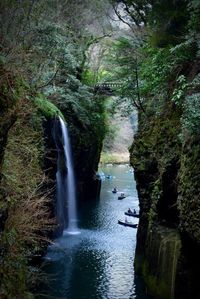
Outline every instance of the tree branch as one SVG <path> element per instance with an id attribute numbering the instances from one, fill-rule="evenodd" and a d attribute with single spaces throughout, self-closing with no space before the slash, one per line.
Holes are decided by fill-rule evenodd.
<path id="1" fill-rule="evenodd" d="M 53 76 L 48 82 L 41 86 L 37 87 L 39 89 L 43 88 L 49 85 L 55 78 L 58 72 L 58 69 L 57 69 Z"/>
<path id="2" fill-rule="evenodd" d="M 132 31 L 132 27 L 127 21 L 126 22 L 120 14 L 116 7 L 114 5 L 112 6 L 115 13 L 119 19 L 121 21 L 125 24 L 129 26 Z"/>

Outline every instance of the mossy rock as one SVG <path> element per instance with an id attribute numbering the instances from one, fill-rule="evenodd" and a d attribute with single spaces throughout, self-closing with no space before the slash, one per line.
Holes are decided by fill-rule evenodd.
<path id="1" fill-rule="evenodd" d="M 41 114 L 42 115 L 46 118 L 48 119 L 52 118 L 56 116 L 59 116 L 63 118 L 64 120 L 64 117 L 60 110 L 52 103 L 46 98 L 42 95 L 37 95 L 33 100 L 34 103 Z"/>
<path id="2" fill-rule="evenodd" d="M 200 167 L 200 140 L 199 136 L 190 136 L 189 141 L 188 139 L 183 148 L 181 159 L 181 166 L 179 174 L 179 182 L 180 180 L 179 188 L 179 192 L 178 205 L 180 213 L 180 227 L 182 231 L 187 233 L 193 240 L 200 244 L 200 225 L 199 221 L 200 217 L 200 183 L 200 175 L 199 171 Z"/>
<path id="3" fill-rule="evenodd" d="M 180 254 L 181 244 L 181 240 L 179 234 L 176 230 L 160 226 L 157 226 L 148 231 L 147 239 L 146 244 L 145 254 L 138 264 L 138 267 L 140 267 L 145 281 L 148 287 L 150 293 L 154 295 L 157 299 L 173 299 L 174 297 L 175 281 L 177 273 L 176 272 L 178 261 Z"/>

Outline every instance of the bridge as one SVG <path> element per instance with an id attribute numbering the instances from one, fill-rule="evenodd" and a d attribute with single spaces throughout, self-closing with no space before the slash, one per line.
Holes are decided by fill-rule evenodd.
<path id="1" fill-rule="evenodd" d="M 100 94 L 108 95 L 112 95 L 115 91 L 115 89 L 122 88 L 125 84 L 125 82 L 101 82 L 103 83 L 98 83 L 94 85 L 94 92 Z"/>
<path id="2" fill-rule="evenodd" d="M 124 82 L 101 82 L 103 83 L 99 83 L 95 84 L 95 88 L 122 88 L 120 87 L 124 86 Z"/>

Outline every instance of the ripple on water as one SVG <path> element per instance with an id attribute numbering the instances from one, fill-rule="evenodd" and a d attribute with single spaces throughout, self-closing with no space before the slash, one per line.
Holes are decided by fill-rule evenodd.
<path id="1" fill-rule="evenodd" d="M 75 235 L 65 234 L 62 237 L 55 240 L 55 244 L 49 247 L 46 257 L 46 263 L 45 265 L 47 274 L 57 276 L 46 290 L 48 299 L 52 297 L 66 299 L 132 299 L 136 298 L 134 280 L 134 255 L 137 229 L 135 229 L 118 225 L 117 220 L 124 217 L 124 213 L 129 207 L 133 208 L 137 208 L 138 204 L 136 191 L 132 173 L 126 171 L 128 166 L 113 166 L 109 169 L 109 174 L 113 176 L 113 180 L 105 180 L 102 185 L 101 196 L 100 201 L 91 203 L 85 203 L 80 213 L 80 219 L 79 226 L 80 234 Z M 119 190 L 129 195 L 124 201 L 117 201 L 117 195 L 113 195 L 111 191 L 115 184 Z M 131 219 L 134 223 L 138 223 L 138 219 Z M 148 299 L 145 297 L 136 297 L 139 299 Z"/>

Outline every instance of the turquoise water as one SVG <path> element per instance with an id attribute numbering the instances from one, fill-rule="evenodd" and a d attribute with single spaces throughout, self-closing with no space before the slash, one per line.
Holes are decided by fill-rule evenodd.
<path id="1" fill-rule="evenodd" d="M 44 261 L 43 269 L 46 273 L 46 277 L 47 283 L 42 286 L 41 292 L 46 294 L 45 298 L 74 299 L 147 299 L 139 282 L 134 276 L 134 255 L 136 243 L 136 237 L 137 229 L 122 226 L 118 224 L 118 219 L 125 219 L 124 213 L 129 207 L 138 211 L 138 199 L 133 174 L 127 165 L 121 165 L 117 166 L 108 166 L 101 170 L 106 174 L 112 175 L 112 179 L 105 179 L 102 184 L 100 200 L 87 202 L 79 211 L 79 220 L 78 225 L 81 233 L 77 235 L 66 235 L 56 240 L 54 245 L 50 246 Z M 111 191 L 114 186 L 117 186 L 118 190 L 128 196 L 122 200 L 117 199 L 118 194 L 113 194 Z M 137 223 L 138 219 L 130 217 L 131 222 Z"/>

